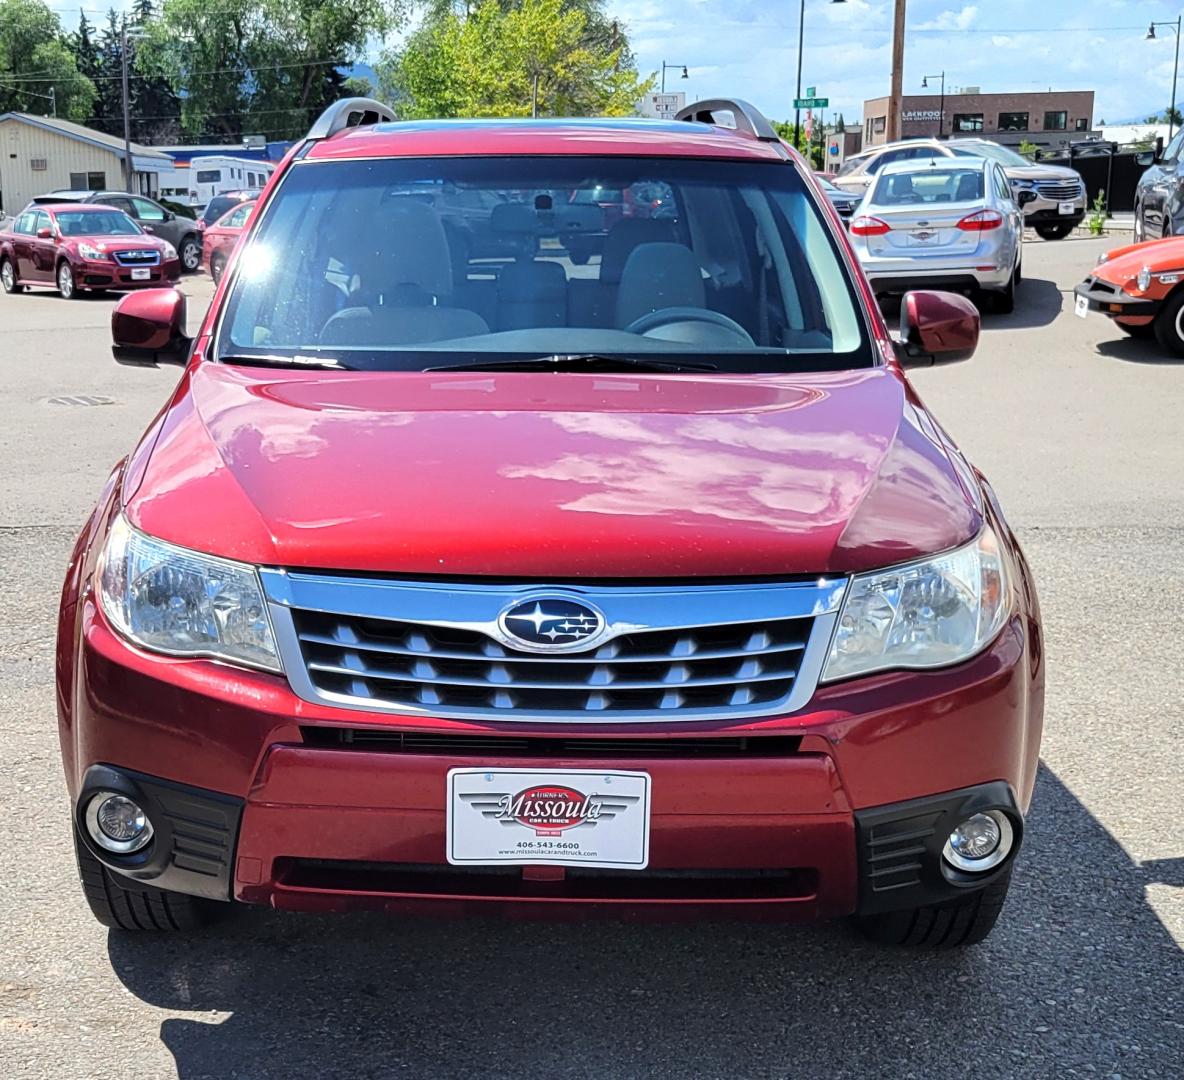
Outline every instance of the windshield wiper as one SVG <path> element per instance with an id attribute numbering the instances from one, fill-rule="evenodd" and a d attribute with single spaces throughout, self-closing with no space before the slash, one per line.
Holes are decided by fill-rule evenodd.
<path id="1" fill-rule="evenodd" d="M 356 370 L 336 359 L 293 356 L 267 355 L 248 355 L 222 354 L 216 360 L 221 363 L 249 366 L 272 367 L 282 367 L 323 370 Z"/>
<path id="2" fill-rule="evenodd" d="M 707 363 L 693 363 L 636 357 L 588 353 L 556 354 L 519 360 L 482 360 L 461 364 L 440 366 L 425 369 L 431 371 L 465 371 L 469 370 L 500 371 L 522 370 L 541 371 L 604 371 L 635 370 L 661 372 L 700 372 L 719 371 L 718 365 Z"/>

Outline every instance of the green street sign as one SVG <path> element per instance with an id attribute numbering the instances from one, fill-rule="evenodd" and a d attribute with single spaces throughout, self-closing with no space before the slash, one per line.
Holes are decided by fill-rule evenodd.
<path id="1" fill-rule="evenodd" d="M 806 96 L 813 99 L 817 94 L 817 87 L 808 87 L 806 91 Z"/>
<path id="2" fill-rule="evenodd" d="M 808 97 L 794 100 L 794 109 L 809 109 L 824 108 L 829 106 L 829 98 Z"/>

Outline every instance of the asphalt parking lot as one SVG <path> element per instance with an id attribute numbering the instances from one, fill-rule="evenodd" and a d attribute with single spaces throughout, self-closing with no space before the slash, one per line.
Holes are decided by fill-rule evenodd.
<path id="1" fill-rule="evenodd" d="M 177 373 L 116 367 L 107 349 L 111 300 L 0 295 L 0 567 L 0 671 L 8 688 L 0 702 L 4 765 L 0 817 L 14 833 L 0 849 L 0 1073 L 5 1079 L 393 1077 L 976 1077 L 1178 1077 L 1184 1074 L 1184 704 L 1184 364 L 1123 336 L 1100 316 L 1073 318 L 1071 289 L 1112 241 L 1030 242 L 1015 314 L 987 317 L 979 353 L 970 363 L 917 373 L 915 386 L 994 485 L 1032 560 L 1043 602 L 1049 662 L 1043 762 L 1025 849 L 1001 923 L 986 944 L 953 956 L 889 952 L 861 942 L 843 923 L 811 928 L 732 924 L 651 926 L 295 916 L 245 910 L 203 935 L 175 940 L 108 933 L 92 921 L 75 883 L 53 708 L 52 645 L 58 591 L 72 540 L 110 470 L 159 408 Z M 207 279 L 187 278 L 193 318 L 209 299 Z M 975 754 L 975 731 L 965 732 L 965 753 Z"/>

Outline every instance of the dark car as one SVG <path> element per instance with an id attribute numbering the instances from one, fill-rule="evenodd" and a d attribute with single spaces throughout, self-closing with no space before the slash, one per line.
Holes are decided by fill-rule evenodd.
<path id="1" fill-rule="evenodd" d="M 843 190 L 837 187 L 823 174 L 815 173 L 816 178 L 834 209 L 846 223 L 851 217 L 860 200 L 859 196 Z"/>
<path id="2" fill-rule="evenodd" d="M 60 203 L 29 206 L 6 232 L 0 232 L 0 283 L 6 293 L 16 293 L 29 286 L 56 288 L 64 299 L 71 299 L 86 291 L 129 290 L 175 283 L 180 272 L 177 250 L 167 240 L 146 234 L 123 210 L 99 204 Z"/>
<path id="3" fill-rule="evenodd" d="M 185 369 L 139 446 L 117 465 L 72 553 L 59 614 L 56 705 L 81 888 L 100 922 L 126 930 L 187 930 L 230 901 L 294 910 L 360 909 L 657 917 L 746 915 L 805 921 L 851 914 L 879 941 L 950 949 L 983 939 L 1001 911 L 1035 784 L 1043 712 L 1044 652 L 1038 602 L 1024 555 L 991 489 L 912 390 L 905 367 L 967 359 L 979 339 L 979 314 L 963 296 L 918 290 L 903 297 L 898 338 L 891 336 L 836 216 L 767 119 L 743 102 L 699 102 L 670 121 L 619 119 L 400 122 L 379 102 L 351 98 L 328 109 L 252 212 L 195 339 L 186 334 L 185 295 L 169 288 L 124 298 L 111 319 L 117 360 Z M 439 184 L 505 194 L 513 231 L 538 240 L 496 271 L 453 250 L 440 212 L 418 189 Z M 666 185 L 676 212 L 666 220 L 625 214 L 610 226 L 602 260 L 578 266 L 563 252 L 552 192 L 581 192 L 580 204 L 654 182 Z"/>
<path id="4" fill-rule="evenodd" d="M 222 193 L 212 198 L 203 208 L 197 219 L 198 230 L 203 231 L 217 222 L 233 208 L 246 201 L 258 199 L 261 192 L 257 189 L 246 189 Z"/>
<path id="5" fill-rule="evenodd" d="M 195 221 L 187 216 L 180 215 L 154 199 L 121 191 L 105 190 L 59 191 L 35 198 L 32 204 L 77 202 L 115 207 L 129 216 L 147 233 L 157 236 L 173 245 L 177 252 L 183 271 L 195 272 L 201 265 L 201 238 Z"/>
<path id="6" fill-rule="evenodd" d="M 1138 163 L 1147 167 L 1138 182 L 1135 193 L 1134 220 L 1134 239 L 1136 243 L 1162 237 L 1184 235 L 1184 153 L 1184 128 L 1181 128 L 1163 151 L 1157 155 L 1154 151 L 1147 151 L 1137 156 Z"/>

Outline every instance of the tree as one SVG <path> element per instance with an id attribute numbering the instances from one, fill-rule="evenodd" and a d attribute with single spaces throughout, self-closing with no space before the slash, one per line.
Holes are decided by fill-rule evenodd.
<path id="1" fill-rule="evenodd" d="M 340 96 L 345 77 L 340 71 L 363 58 L 368 41 L 401 25 L 406 13 L 405 0 L 221 0 L 215 5 L 205 0 L 165 0 L 159 17 L 146 22 L 146 33 L 136 51 L 135 65 L 140 74 L 163 77 L 178 97 L 181 126 L 188 137 L 236 141 L 244 134 L 260 134 L 277 139 L 299 137 L 323 108 Z M 150 11 L 152 0 L 141 0 Z"/>
<path id="2" fill-rule="evenodd" d="M 398 112 L 409 117 L 505 117 L 539 115 L 633 115 L 641 97 L 653 87 L 654 78 L 641 79 L 631 59 L 624 33 L 615 21 L 600 22 L 600 4 L 553 0 L 486 0 L 459 13 L 446 4 L 430 14 L 401 50 L 384 55 L 378 70 L 383 92 L 396 99 Z"/>
<path id="3" fill-rule="evenodd" d="M 84 121 L 88 116 L 96 93 L 94 83 L 79 71 L 74 57 L 64 37 L 58 16 L 40 0 L 0 0 L 0 113 L 11 110 L 48 115 L 56 108 L 58 116 Z"/>
<path id="4" fill-rule="evenodd" d="M 835 125 L 835 132 L 841 134 L 845 132 L 845 125 L 842 113 L 839 113 Z"/>

